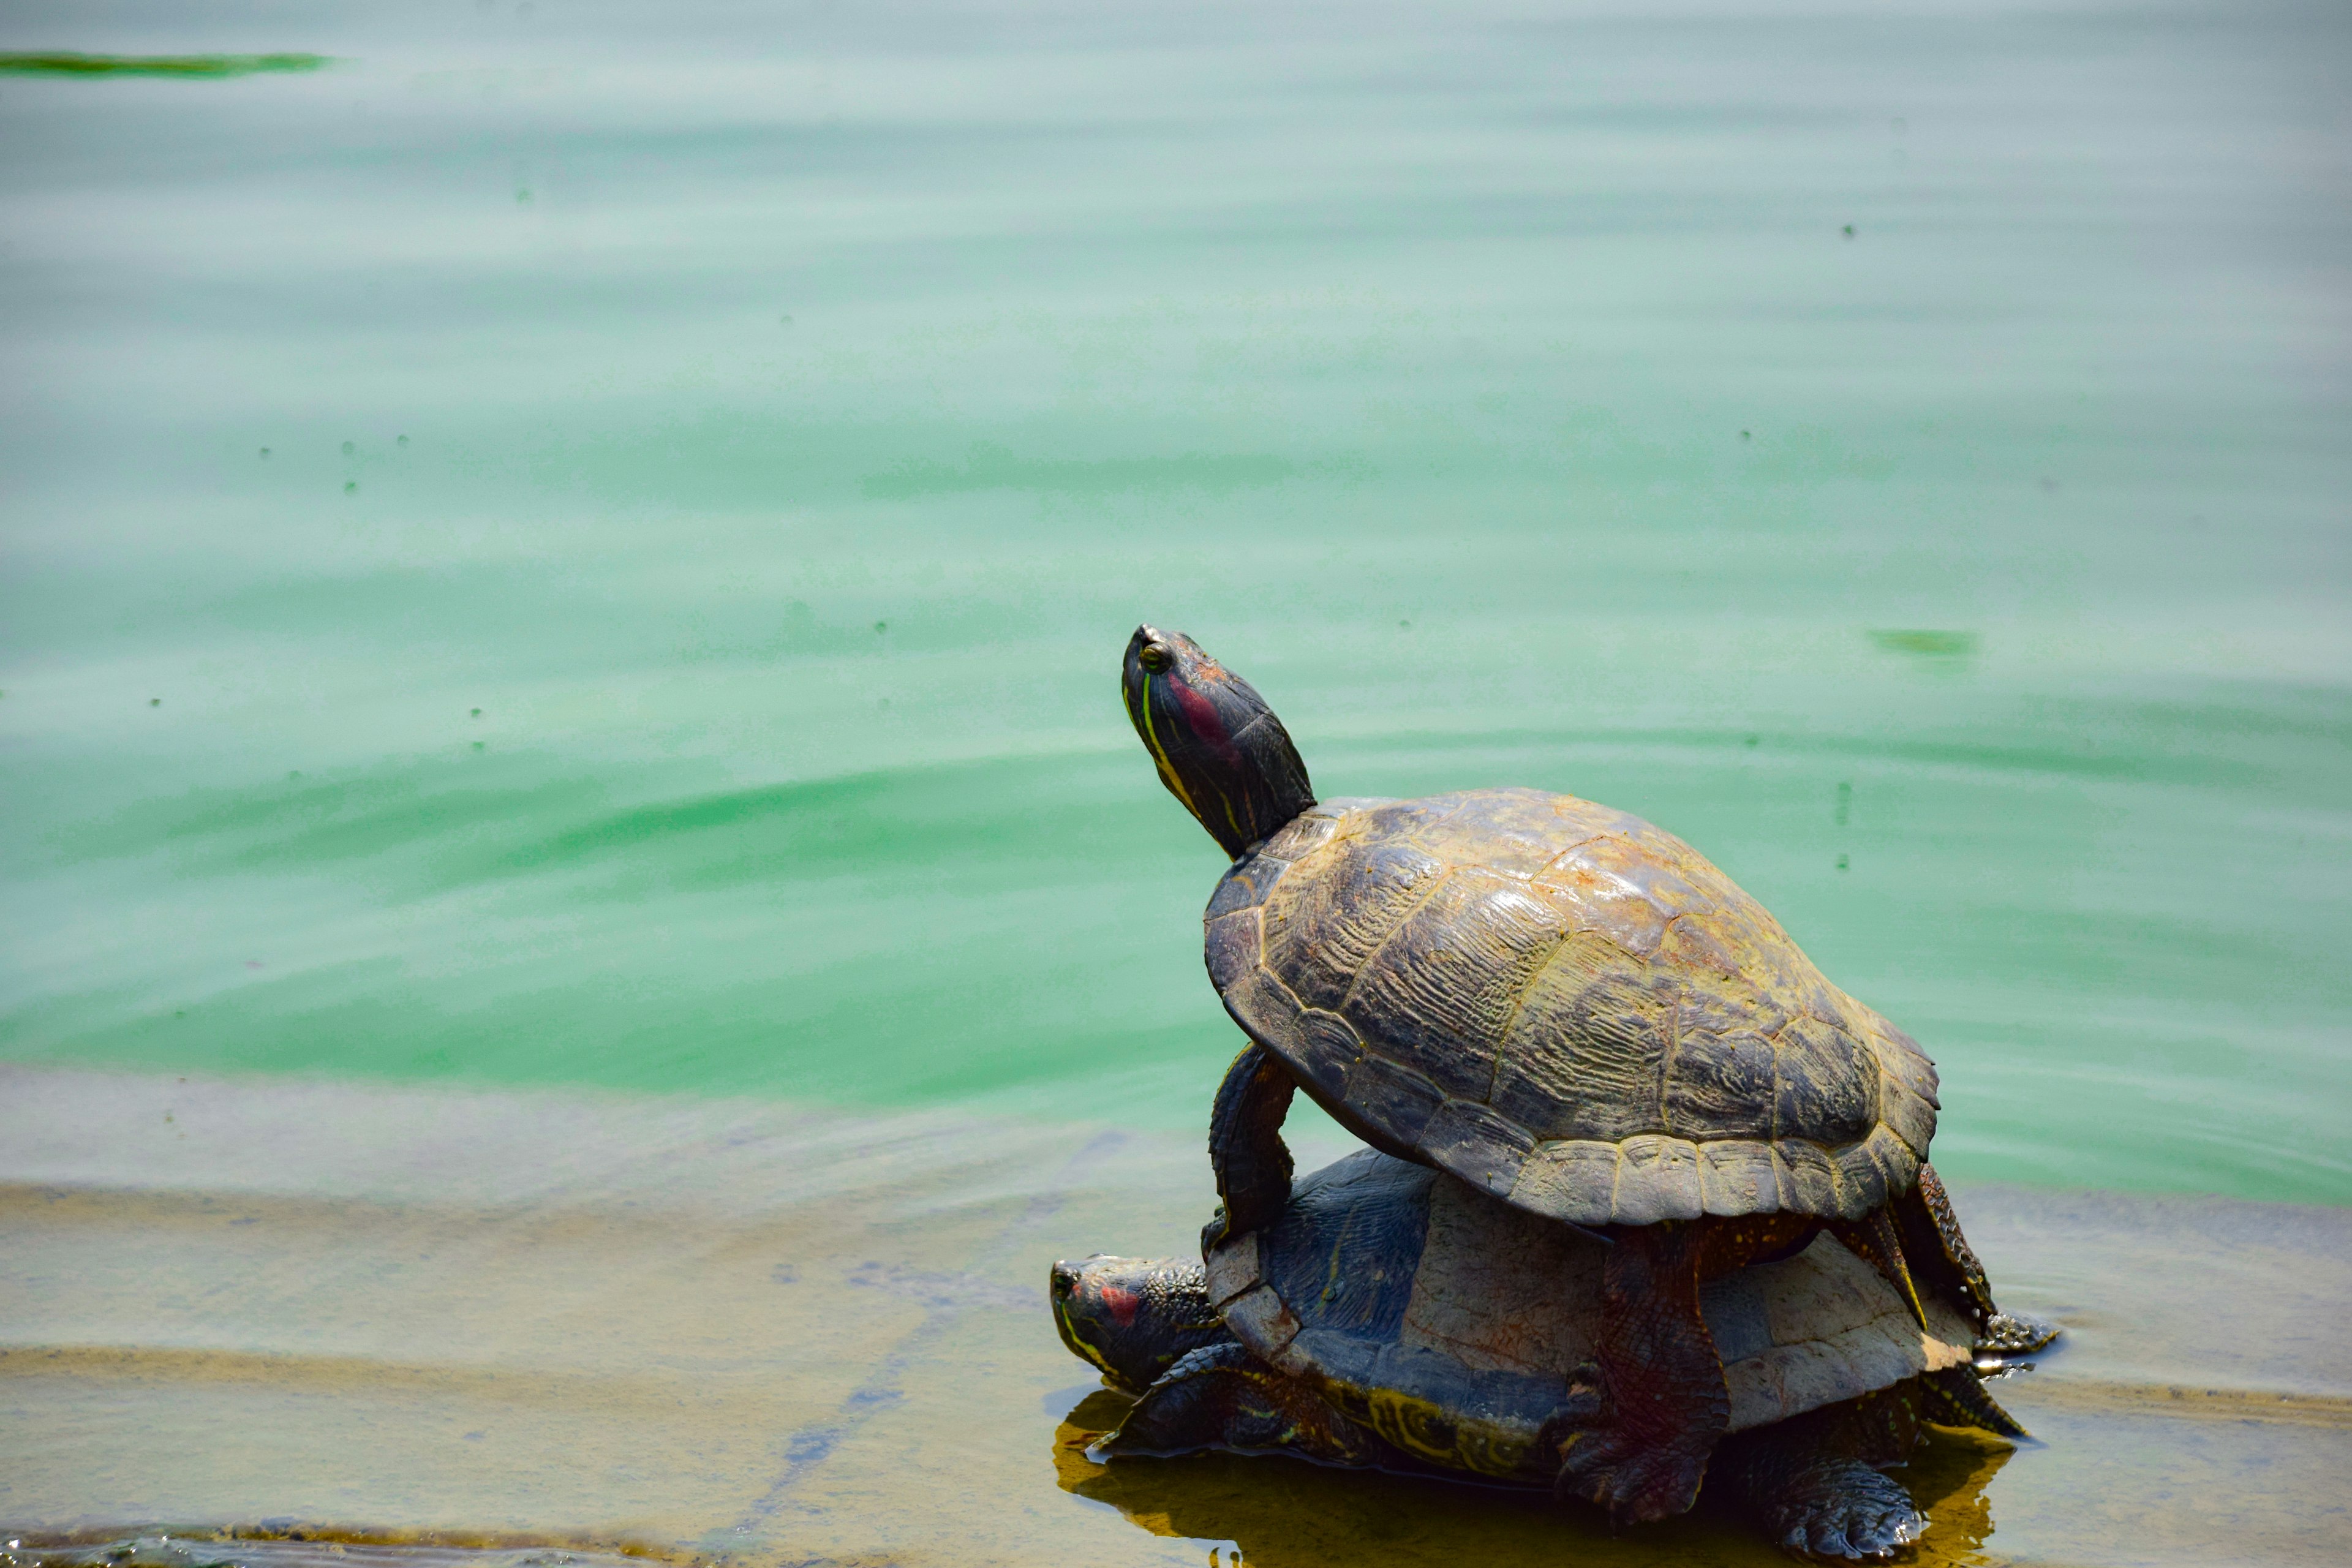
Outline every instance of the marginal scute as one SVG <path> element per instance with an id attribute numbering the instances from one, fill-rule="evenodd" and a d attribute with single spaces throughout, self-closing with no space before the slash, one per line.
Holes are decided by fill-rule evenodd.
<path id="1" fill-rule="evenodd" d="M 1263 1281 L 1259 1235 L 1255 1231 L 1225 1241 L 1209 1253 L 1204 1261 L 1208 1289 L 1212 1301 L 1221 1307 Z"/>
<path id="2" fill-rule="evenodd" d="M 1936 1109 L 1893 1074 L 1884 1074 L 1880 1085 L 1881 1117 L 1885 1127 L 1892 1130 L 1916 1159 L 1926 1159 L 1936 1125 Z"/>
<path id="3" fill-rule="evenodd" d="M 1299 1332 L 1300 1323 L 1290 1309 L 1271 1287 L 1261 1283 L 1223 1304 L 1221 1310 L 1226 1324 L 1252 1352 L 1274 1360 Z"/>
<path id="4" fill-rule="evenodd" d="M 1654 1135 L 1625 1139 L 1612 1205 L 1612 1221 L 1619 1225 L 1644 1226 L 1664 1221 L 1697 1218 L 1703 1211 L 1696 1147 L 1686 1140 Z"/>
<path id="5" fill-rule="evenodd" d="M 1940 1109 L 1938 1077 L 1933 1062 L 1909 1036 L 1892 1026 L 1875 1014 L 1868 1014 L 1868 1020 L 1874 1027 L 1874 1042 L 1884 1079 L 1895 1080 L 1927 1104 L 1931 1110 Z"/>
<path id="6" fill-rule="evenodd" d="M 1238 983 L 1244 974 L 1257 967 L 1260 956 L 1260 913 L 1255 908 L 1246 908 L 1210 921 L 1206 927 L 1205 959 L 1211 978 L 1221 993 Z"/>
<path id="7" fill-rule="evenodd" d="M 1783 1138 L 1771 1146 L 1778 1166 L 1783 1211 L 1818 1215 L 1844 1217 L 1840 1206 L 1835 1167 L 1830 1152 L 1817 1144 L 1798 1138 Z"/>
<path id="8" fill-rule="evenodd" d="M 1299 1013 L 1297 1028 L 1301 1042 L 1300 1063 L 1318 1084 L 1339 1085 L 1365 1054 L 1362 1041 L 1347 1020 L 1333 1013 L 1309 1008 Z"/>
<path id="9" fill-rule="evenodd" d="M 1874 1128 L 1867 1139 L 1838 1152 L 1840 1168 L 1851 1194 L 1848 1204 L 1858 1204 L 1862 1214 L 1908 1190 L 1916 1181 L 1917 1160 L 1898 1137 L 1883 1123 Z"/>
<path id="10" fill-rule="evenodd" d="M 1298 1029 L 1299 1007 L 1298 1002 L 1262 963 L 1222 990 L 1222 997 L 1228 1011 L 1251 1037 L 1288 1060 L 1297 1060 L 1303 1053 L 1303 1041 Z"/>
<path id="11" fill-rule="evenodd" d="M 1880 1206 L 1890 1195 L 1885 1169 L 1868 1142 L 1856 1142 L 1832 1152 L 1832 1159 L 1839 1196 L 1836 1213 L 1842 1217 L 1859 1217 Z"/>
<path id="12" fill-rule="evenodd" d="M 1565 1140 L 1538 1144 L 1530 1152 L 1508 1196 L 1511 1204 L 1535 1214 L 1588 1226 L 1611 1222 L 1611 1204 L 1622 1159 L 1619 1144 L 1591 1140 Z"/>
<path id="13" fill-rule="evenodd" d="M 1728 1217 L 1779 1212 L 1780 1205 L 1777 1172 L 1769 1145 L 1753 1140 L 1729 1139 L 1696 1144 L 1702 1207 L 1706 1214 Z"/>
<path id="14" fill-rule="evenodd" d="M 1342 1087 L 1341 1098 L 1348 1110 L 1363 1121 L 1383 1129 L 1401 1142 L 1414 1143 L 1443 1101 L 1443 1094 L 1427 1078 L 1375 1056 L 1367 1056 L 1350 1070 Z"/>
<path id="15" fill-rule="evenodd" d="M 1420 1134 L 1420 1145 L 1443 1168 L 1498 1196 L 1511 1194 L 1533 1143 L 1524 1129 L 1477 1102 L 1449 1099 L 1440 1107 Z"/>

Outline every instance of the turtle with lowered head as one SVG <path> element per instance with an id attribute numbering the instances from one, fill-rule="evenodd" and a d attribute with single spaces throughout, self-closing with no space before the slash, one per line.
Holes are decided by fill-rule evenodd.
<path id="1" fill-rule="evenodd" d="M 1139 1402 L 1088 1452 L 1097 1461 L 1214 1449 L 1286 1454 L 1339 1466 L 1447 1475 L 1511 1487 L 1550 1488 L 1574 1448 L 1621 1420 L 1592 1364 L 1607 1247 L 1436 1172 L 1365 1149 L 1303 1179 L 1266 1227 L 1227 1237 L 1201 1263 L 1101 1256 L 1053 1267 L 1049 1293 L 1064 1343 Z M 1971 1326 L 1952 1305 L 1931 1301 L 1924 1328 L 1887 1281 L 1833 1237 L 1822 1234 L 1787 1259 L 1751 1264 L 1711 1280 L 1702 1291 L 1702 1312 L 1726 1364 L 1727 1436 L 1707 1468 L 1706 1488 L 1788 1550 L 1829 1558 L 1884 1558 L 1918 1539 L 1929 1523 L 1901 1484 L 1883 1471 L 1911 1455 L 1925 1421 L 2023 1435 L 1980 1384 Z"/>
<path id="2" fill-rule="evenodd" d="M 1232 859 L 1204 912 L 1206 965 L 1227 1010 L 1252 1040 L 1230 1068 L 1213 1106 L 1210 1149 L 1223 1209 L 1202 1237 L 1205 1250 L 1270 1224 L 1289 1198 L 1292 1166 L 1278 1131 L 1297 1088 L 1374 1149 L 1447 1173 L 1513 1206 L 1603 1240 L 1592 1353 L 1617 1419 L 1571 1442 L 1555 1484 L 1632 1521 L 1688 1509 L 1730 1416 L 1723 1366 L 1701 1305 L 1706 1279 L 1803 1247 L 1824 1228 L 1884 1275 L 1922 1326 L 1930 1297 L 1958 1305 L 1987 1343 L 2021 1351 L 2048 1335 L 1999 1311 L 1927 1157 L 1937 1110 L 1936 1069 L 1915 1040 L 1825 979 L 1769 913 L 1687 844 L 1633 816 L 1580 798 L 1521 788 L 1468 790 L 1412 800 L 1317 799 L 1291 736 L 1256 691 L 1183 635 L 1142 626 L 1129 642 L 1121 671 L 1124 704 L 1164 784 Z"/>

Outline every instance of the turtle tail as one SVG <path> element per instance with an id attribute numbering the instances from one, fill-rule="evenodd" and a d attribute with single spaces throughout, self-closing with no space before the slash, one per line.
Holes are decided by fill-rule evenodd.
<path id="1" fill-rule="evenodd" d="M 2028 1438 L 2029 1432 L 1994 1399 L 1973 1367 L 1960 1366 L 1921 1374 L 1917 1381 L 1923 1395 L 1924 1417 L 1937 1424 L 1975 1427 L 2012 1438 Z"/>

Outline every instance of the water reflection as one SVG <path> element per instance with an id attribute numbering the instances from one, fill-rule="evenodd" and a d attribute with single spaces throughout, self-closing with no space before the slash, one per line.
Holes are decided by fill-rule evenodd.
<path id="1" fill-rule="evenodd" d="M 1696 1513 L 1612 1538 L 1598 1510 L 1557 1506 L 1538 1495 L 1438 1479 L 1336 1469 L 1276 1456 L 1203 1455 L 1166 1461 L 1127 1460 L 1100 1466 L 1085 1456 L 1086 1445 L 1118 1425 L 1132 1401 L 1108 1389 L 1090 1393 L 1067 1412 L 1055 1434 L 1052 1456 L 1062 1489 L 1116 1509 L 1133 1524 L 1154 1535 L 1234 1543 L 1252 1568 L 1330 1568 L 1370 1562 L 1391 1564 L 1470 1561 L 1507 1568 L 1519 1564 L 1698 1563 L 1733 1564 L 1782 1563 L 1785 1560 L 1745 1522 L 1703 1501 Z M 1974 1563 L 1995 1530 L 1986 1489 L 2014 1449 L 1978 1435 L 1937 1428 L 1899 1474 L 1933 1524 L 1912 1561 L 1923 1563 Z"/>

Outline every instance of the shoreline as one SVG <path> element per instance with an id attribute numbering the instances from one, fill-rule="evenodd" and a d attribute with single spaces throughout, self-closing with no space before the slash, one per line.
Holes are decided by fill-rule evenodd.
<path id="1" fill-rule="evenodd" d="M 1584 1513 L 1234 1457 L 1073 1471 L 1066 1459 L 1108 1397 L 1055 1341 L 1045 1307 L 1045 1264 L 1092 1251 L 1182 1253 L 1210 1205 L 1205 1159 L 1192 1138 L 927 1110 L 868 1116 L 764 1103 L 141 1075 L 4 1065 L 0 1079 L 17 1121 L 0 1162 L 0 1518 L 16 1538 L 98 1548 L 171 1521 L 237 1534 L 236 1561 L 294 1563 L 254 1535 L 267 1521 L 400 1557 L 531 1551 L 774 1563 L 1198 1562 L 1202 1547 L 1239 1543 L 1252 1564 L 1444 1561 L 1472 1535 L 1488 1562 L 1537 1561 L 1570 1544 L 1595 1562 L 1777 1562 L 1722 1521 L 1695 1517 L 1613 1542 Z M 2007 1306 L 2061 1321 L 2061 1347 L 2000 1391 L 2039 1439 L 2011 1452 L 1941 1445 L 1911 1478 L 1937 1497 L 1925 1562 L 2324 1562 L 2337 1541 L 2336 1480 L 2352 1462 L 2352 1356 L 2330 1313 L 2352 1285 L 2352 1210 L 2159 1194 L 1965 1186 L 1956 1202 Z M 1302 1138 L 1302 1169 L 1344 1152 Z"/>

